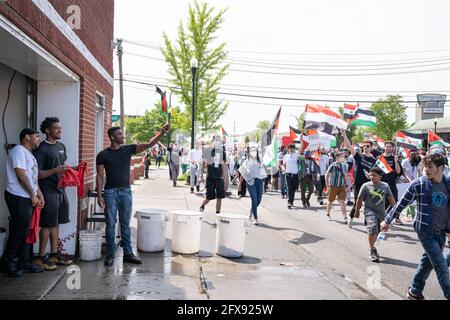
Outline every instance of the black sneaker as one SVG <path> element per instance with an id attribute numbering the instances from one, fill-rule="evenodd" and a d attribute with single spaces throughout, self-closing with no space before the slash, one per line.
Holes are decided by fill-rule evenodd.
<path id="1" fill-rule="evenodd" d="M 425 300 L 425 298 L 422 294 L 418 295 L 417 295 L 413 293 L 412 294 L 411 288 L 408 288 L 407 297 L 408 300 Z"/>
<path id="2" fill-rule="evenodd" d="M 376 251 L 377 250 L 371 250 L 370 255 L 369 254 L 371 262 L 379 262 L 379 257 Z"/>
<path id="3" fill-rule="evenodd" d="M 17 268 L 17 260 L 7 260 L 3 258 L 2 257 L 0 264 L 0 271 L 7 274 L 7 277 L 17 278 L 22 276 L 22 272 Z"/>
<path id="4" fill-rule="evenodd" d="M 311 206 L 309 200 L 307 200 L 306 203 L 307 207 L 310 207 Z"/>
<path id="5" fill-rule="evenodd" d="M 23 261 L 18 263 L 18 266 L 17 266 L 19 270 L 25 273 L 40 273 L 44 271 L 44 268 L 38 265 L 34 264 L 29 260 L 25 261 Z"/>
<path id="6" fill-rule="evenodd" d="M 104 261 L 104 265 L 109 267 L 113 265 L 114 263 L 114 256 L 112 255 L 107 255 Z"/>
<path id="7" fill-rule="evenodd" d="M 135 264 L 142 264 L 142 260 L 140 259 L 132 253 L 123 256 L 123 262 Z"/>
<path id="8" fill-rule="evenodd" d="M 292 209 L 292 206 L 289 202 L 287 206 L 288 209 Z"/>
<path id="9" fill-rule="evenodd" d="M 200 192 L 200 187 L 198 186 L 196 186 L 196 191 L 199 192 Z"/>
<path id="10" fill-rule="evenodd" d="M 191 194 L 192 193 L 194 193 L 194 188 L 192 186 L 190 189 Z"/>

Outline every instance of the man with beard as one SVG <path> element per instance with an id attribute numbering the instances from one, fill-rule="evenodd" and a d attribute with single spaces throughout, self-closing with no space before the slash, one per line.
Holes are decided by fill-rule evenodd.
<path id="1" fill-rule="evenodd" d="M 60 142 L 62 131 L 61 125 L 59 119 L 55 117 L 47 117 L 41 124 L 40 129 L 42 133 L 46 135 L 45 141 L 40 144 L 34 155 L 38 163 L 39 169 L 39 184 L 45 199 L 46 204 L 41 213 L 40 225 L 41 227 L 39 238 L 39 254 L 34 263 L 39 265 L 45 269 L 53 271 L 59 266 L 69 266 L 73 261 L 64 257 L 58 252 L 59 232 L 59 225 L 70 223 L 69 212 L 69 202 L 64 188 L 58 188 L 58 183 L 66 169 L 65 163 L 67 159 L 66 148 L 64 144 Z M 50 238 L 50 255 L 46 255 L 46 249 Z"/>

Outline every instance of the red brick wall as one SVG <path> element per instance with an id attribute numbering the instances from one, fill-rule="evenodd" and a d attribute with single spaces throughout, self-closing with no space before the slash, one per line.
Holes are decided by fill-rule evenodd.
<path id="1" fill-rule="evenodd" d="M 0 0 L 0 13 L 13 23 L 80 77 L 80 130 L 79 153 L 80 160 L 89 161 L 89 171 L 85 181 L 93 180 L 95 160 L 95 150 L 96 90 L 105 96 L 105 142 L 107 142 L 106 131 L 111 124 L 113 88 L 103 77 L 83 56 L 44 14 L 29 0 L 9 0 L 5 2 Z M 113 51 L 110 44 L 113 39 L 114 21 L 114 0 L 49 0 L 66 22 L 68 15 L 66 11 L 69 5 L 79 5 L 81 10 L 81 29 L 74 31 L 102 66 L 113 76 Z M 80 211 L 79 222 L 79 227 L 83 228 L 84 213 Z M 94 183 L 90 182 L 86 186 L 86 191 L 93 188 Z"/>

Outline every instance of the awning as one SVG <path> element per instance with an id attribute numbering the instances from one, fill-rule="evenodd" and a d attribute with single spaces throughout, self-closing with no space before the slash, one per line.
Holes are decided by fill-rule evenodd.
<path id="1" fill-rule="evenodd" d="M 428 119 L 424 120 L 419 121 L 409 128 L 406 130 L 415 133 L 425 133 L 429 130 L 433 130 L 434 132 L 435 126 L 435 119 Z M 436 125 L 437 133 L 442 132 L 450 132 L 450 117 L 446 117 L 442 118 L 437 118 L 436 121 Z"/>

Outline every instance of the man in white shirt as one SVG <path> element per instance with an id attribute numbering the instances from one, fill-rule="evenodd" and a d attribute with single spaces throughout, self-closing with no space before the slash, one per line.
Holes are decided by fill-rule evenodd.
<path id="1" fill-rule="evenodd" d="M 194 148 L 189 151 L 188 158 L 190 169 L 190 177 L 191 193 L 195 192 L 194 191 L 194 186 L 196 186 L 196 189 L 198 193 L 200 190 L 199 186 L 200 182 L 200 175 L 202 167 L 201 167 L 203 160 L 202 150 L 200 149 L 200 145 L 197 141 L 197 143 L 195 143 Z"/>
<path id="2" fill-rule="evenodd" d="M 328 156 L 327 155 L 327 151 L 324 149 L 321 150 L 320 161 L 319 165 L 320 167 L 320 180 L 317 187 L 318 193 L 318 201 L 321 205 L 325 204 L 323 202 L 324 197 L 323 196 L 323 191 L 325 187 L 326 183 L 325 176 L 329 166 L 330 166 L 330 161 Z"/>
<path id="3" fill-rule="evenodd" d="M 299 182 L 298 171 L 298 162 L 300 154 L 300 149 L 299 152 L 295 152 L 295 144 L 290 144 L 288 148 L 288 153 L 284 156 L 283 161 L 283 167 L 282 169 L 285 173 L 287 187 L 288 193 L 288 202 L 287 206 L 290 210 L 292 208 L 295 196 L 295 191 L 297 190 Z"/>
<path id="4" fill-rule="evenodd" d="M 30 228 L 34 207 L 38 206 L 43 209 L 45 202 L 38 184 L 38 164 L 31 151 L 37 148 L 40 142 L 39 132 L 31 129 L 26 128 L 20 134 L 20 144 L 13 148 L 8 155 L 8 160 L 6 164 L 7 176 L 7 181 L 5 193 L 5 199 L 10 215 L 10 224 L 9 235 L 1 262 L 1 270 L 11 277 L 20 277 L 22 272 L 38 273 L 44 271 L 44 269 L 32 263 L 29 254 L 29 245 L 25 241 Z"/>

